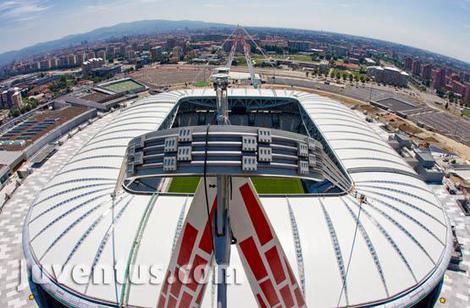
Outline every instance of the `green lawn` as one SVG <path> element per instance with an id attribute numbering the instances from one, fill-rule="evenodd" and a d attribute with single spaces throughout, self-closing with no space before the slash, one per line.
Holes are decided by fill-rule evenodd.
<path id="1" fill-rule="evenodd" d="M 298 54 L 294 54 L 282 55 L 277 54 L 275 55 L 268 56 L 268 58 L 270 57 L 275 60 L 288 59 L 293 61 L 308 62 L 313 62 L 311 56 Z M 252 60 L 257 64 L 261 64 L 266 58 L 262 55 L 256 54 L 252 54 Z M 239 66 L 246 66 L 246 60 L 244 56 L 238 56 L 234 58 L 237 62 Z"/>
<path id="2" fill-rule="evenodd" d="M 307 55 L 297 54 L 290 54 L 288 55 L 284 55 L 280 56 L 280 58 L 285 59 L 289 58 L 291 60 L 305 62 L 312 62 L 312 60 L 311 56 Z"/>
<path id="3" fill-rule="evenodd" d="M 252 177 L 252 181 L 256 189 L 259 194 L 300 194 L 305 193 L 302 183 L 300 179 L 281 178 Z M 199 182 L 199 177 L 180 177 L 176 178 L 173 178 L 172 182 L 169 188 L 169 192 L 178 193 L 194 193 L 196 189 Z"/>
<path id="4" fill-rule="evenodd" d="M 110 91 L 117 93 L 119 93 L 136 90 L 142 88 L 142 85 L 132 80 L 125 80 L 127 81 L 118 82 L 103 86 L 101 87 L 103 88 Z"/>
<path id="5" fill-rule="evenodd" d="M 470 109 L 467 108 L 463 110 L 462 114 L 465 116 L 470 117 Z"/>
<path id="6" fill-rule="evenodd" d="M 198 177 L 176 177 L 174 178 L 173 178 L 168 191 L 170 192 L 177 193 L 193 193 L 196 191 L 200 178 Z"/>
<path id="7" fill-rule="evenodd" d="M 302 183 L 301 179 L 283 178 L 256 177 L 252 177 L 251 179 L 256 189 L 259 194 L 301 194 L 305 192 Z"/>
<path id="8" fill-rule="evenodd" d="M 199 82 L 195 82 L 193 85 L 196 87 L 209 87 L 209 82 L 205 81 L 197 81 Z"/>

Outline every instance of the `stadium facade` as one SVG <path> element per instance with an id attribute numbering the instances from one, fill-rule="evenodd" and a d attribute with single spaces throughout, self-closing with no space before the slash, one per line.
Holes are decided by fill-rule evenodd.
<path id="1" fill-rule="evenodd" d="M 401 307 L 433 303 L 437 295 L 450 258 L 452 245 L 450 224 L 441 204 L 410 166 L 355 112 L 332 100 L 312 94 L 287 90 L 229 89 L 230 122 L 235 125 L 268 127 L 313 136 L 319 141 L 347 183 L 339 188 L 328 181 L 322 183 L 304 182 L 309 192 L 303 195 L 261 196 L 261 204 L 278 237 L 307 306 L 318 307 L 383 305 L 389 307 Z M 163 193 L 150 195 L 131 189 L 118 189 L 122 184 L 121 171 L 129 142 L 135 137 L 164 128 L 207 125 L 213 116 L 215 92 L 209 88 L 168 92 L 145 98 L 122 110 L 110 124 L 90 139 L 50 181 L 35 200 L 26 218 L 23 235 L 24 251 L 29 268 L 34 269 L 31 274 L 38 287 L 56 301 L 68 306 L 79 307 L 125 306 L 138 307 L 156 307 L 165 284 L 145 282 L 130 284 L 114 270 L 107 283 L 94 283 L 92 277 L 79 282 L 66 272 L 78 265 L 93 268 L 114 268 L 121 262 L 126 270 L 122 274 L 132 276 L 132 269 L 139 265 L 157 265 L 166 271 L 193 196 Z M 242 266 L 245 256 L 233 249 L 230 264 L 236 271 L 239 283 L 228 286 L 228 305 L 232 307 L 249 307 L 259 305 Z M 214 287 L 206 287 L 203 299 L 193 298 L 191 303 L 209 307 L 214 301 Z M 367 203 L 360 203 L 351 193 L 352 189 L 367 198 Z M 59 277 L 57 267 L 66 274 Z M 190 288 L 183 286 L 192 295 Z"/>

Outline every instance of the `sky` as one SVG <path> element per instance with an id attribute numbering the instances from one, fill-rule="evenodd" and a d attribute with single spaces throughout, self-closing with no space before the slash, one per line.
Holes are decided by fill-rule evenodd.
<path id="1" fill-rule="evenodd" d="M 404 44 L 444 54 L 470 63 L 470 0 L 263 0 L 113 0 L 0 0 L 0 53 L 29 46 L 35 43 L 57 39 L 67 35 L 85 32 L 101 27 L 120 23 L 147 19 L 196 20 L 253 26 L 285 27 L 314 30 L 322 30 L 370 37 Z"/>

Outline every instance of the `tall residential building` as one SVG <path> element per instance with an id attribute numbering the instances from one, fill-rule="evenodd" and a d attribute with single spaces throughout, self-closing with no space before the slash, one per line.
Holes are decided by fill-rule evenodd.
<path id="1" fill-rule="evenodd" d="M 463 79 L 461 79 L 465 82 L 470 82 L 470 72 L 466 72 L 464 75 Z"/>
<path id="2" fill-rule="evenodd" d="M 406 87 L 408 83 L 409 75 L 405 72 L 398 69 L 394 67 L 389 67 L 371 66 L 367 68 L 367 74 L 375 79 L 379 83 L 389 84 L 402 87 Z"/>
<path id="3" fill-rule="evenodd" d="M 470 83 L 466 83 L 465 86 L 465 90 L 464 99 L 463 97 L 464 102 L 468 105 L 470 104 Z"/>
<path id="4" fill-rule="evenodd" d="M 88 76 L 91 73 L 92 69 L 98 68 L 103 66 L 104 64 L 104 60 L 101 58 L 93 58 L 83 62 L 83 63 L 81 67 L 82 69 L 82 73 L 84 76 Z"/>
<path id="5" fill-rule="evenodd" d="M 95 53 L 94 51 L 90 51 L 86 53 L 86 60 L 89 60 L 95 58 Z"/>
<path id="6" fill-rule="evenodd" d="M 312 42 L 308 41 L 301 41 L 293 40 L 289 40 L 288 42 L 288 46 L 289 50 L 294 51 L 309 51 L 312 46 Z M 345 56 L 347 52 L 347 49 L 343 47 L 340 47 L 338 46 L 335 51 L 340 53 Z"/>
<path id="7" fill-rule="evenodd" d="M 457 94 L 461 95 L 462 99 L 465 95 L 466 89 L 466 86 L 462 83 L 456 80 L 453 80 L 451 84 L 452 88 L 452 91 Z"/>
<path id="8" fill-rule="evenodd" d="M 412 65 L 412 67 L 411 71 L 413 75 L 418 76 L 420 75 L 421 71 L 421 63 L 419 59 L 414 59 Z"/>
<path id="9" fill-rule="evenodd" d="M 73 54 L 71 54 L 67 56 L 67 65 L 70 66 L 74 66 L 78 64 L 77 61 L 76 56 Z"/>
<path id="10" fill-rule="evenodd" d="M 181 47 L 177 46 L 175 46 L 172 51 L 172 58 L 176 61 L 180 61 L 180 60 L 183 55 L 183 51 Z"/>
<path id="11" fill-rule="evenodd" d="M 82 51 L 76 54 L 76 63 L 80 65 L 85 61 L 84 53 Z"/>
<path id="12" fill-rule="evenodd" d="M 54 58 L 51 58 L 50 62 L 51 68 L 55 68 L 58 67 L 59 63 L 59 59 L 56 57 L 52 57 Z"/>
<path id="13" fill-rule="evenodd" d="M 11 96 L 11 100 L 12 106 L 14 106 L 19 109 L 23 106 L 22 95 L 21 97 L 21 92 L 17 91 L 15 91 Z"/>
<path id="14" fill-rule="evenodd" d="M 167 39 L 166 43 L 166 47 L 168 50 L 172 49 L 176 46 L 177 40 L 176 42 L 176 38 L 171 37 Z"/>
<path id="15" fill-rule="evenodd" d="M 101 59 L 105 60 L 107 59 L 106 55 L 106 51 L 104 50 L 99 50 L 97 53 L 97 57 L 99 58 L 103 58 Z"/>
<path id="16" fill-rule="evenodd" d="M 9 89 L 2 92 L 0 98 L 1 108 L 7 108 L 9 109 L 14 107 L 20 109 L 23 105 L 23 103 L 21 93 L 19 88 L 18 87 L 14 87 Z"/>
<path id="17" fill-rule="evenodd" d="M 40 69 L 42 70 L 46 70 L 50 69 L 51 66 L 50 63 L 49 59 L 44 59 L 40 61 Z"/>
<path id="18" fill-rule="evenodd" d="M 432 88 L 436 89 L 440 89 L 445 86 L 445 70 L 441 68 L 437 69 L 432 71 Z"/>
<path id="19" fill-rule="evenodd" d="M 67 57 L 65 56 L 60 56 L 59 59 L 59 67 L 63 67 L 67 66 Z"/>
<path id="20" fill-rule="evenodd" d="M 163 50 L 161 46 L 157 46 L 150 49 L 151 56 L 154 61 L 160 59 L 162 54 L 162 50 Z"/>
<path id="21" fill-rule="evenodd" d="M 410 71 L 412 70 L 412 66 L 413 60 L 411 57 L 406 57 L 404 60 L 404 68 L 406 71 Z"/>
<path id="22" fill-rule="evenodd" d="M 432 76 L 432 65 L 430 64 L 426 64 L 422 66 L 421 77 L 425 80 L 430 80 Z"/>
<path id="23" fill-rule="evenodd" d="M 0 108 L 9 108 L 8 103 L 8 92 L 9 91 L 5 90 L 0 93 Z"/>

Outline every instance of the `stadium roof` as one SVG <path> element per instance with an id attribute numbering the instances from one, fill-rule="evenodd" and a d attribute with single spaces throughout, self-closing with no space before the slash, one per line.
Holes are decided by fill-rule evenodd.
<path id="1" fill-rule="evenodd" d="M 302 285 L 307 305 L 323 307 L 387 303 L 391 306 L 409 306 L 425 296 L 440 282 L 449 261 L 452 243 L 449 222 L 438 200 L 412 169 L 365 121 L 348 108 L 330 99 L 311 94 L 286 90 L 229 89 L 228 95 L 240 97 L 283 97 L 296 99 L 307 112 L 351 177 L 358 192 L 363 193 L 368 201 L 363 207 L 358 225 L 357 218 L 360 203 L 352 196 L 261 197 L 261 202 L 279 238 L 297 279 Z M 52 295 L 70 305 L 116 304 L 124 287 L 111 281 L 108 285 L 74 282 L 68 274 L 59 284 L 51 268 L 52 263 L 65 266 L 79 264 L 112 266 L 114 257 L 117 262 L 127 262 L 137 232 L 143 232 L 134 264 L 161 265 L 164 273 L 169 262 L 174 242 L 192 200 L 191 196 L 160 195 L 154 200 L 151 196 L 133 195 L 123 192 L 116 196 L 114 211 L 112 197 L 127 145 L 131 138 L 157 129 L 180 98 L 188 97 L 215 96 L 214 91 L 209 89 L 196 89 L 169 92 L 146 98 L 122 111 L 111 123 L 92 138 L 55 176 L 42 191 L 31 208 L 26 220 L 23 241 L 28 265 L 41 264 L 52 283 L 43 287 Z M 231 265 L 237 269 L 237 274 L 243 283 L 228 286 L 228 306 L 255 306 L 256 302 L 245 276 L 238 251 L 232 250 Z M 145 284 L 129 286 L 128 306 L 156 307 L 161 284 Z M 141 220 L 148 205 L 155 201 L 143 231 Z M 206 293 L 202 306 L 210 306 L 213 297 Z M 351 254 L 352 240 L 357 225 L 356 247 Z M 352 259 L 347 277 L 345 273 L 351 255 Z M 115 238 L 110 238 L 114 227 Z"/>

